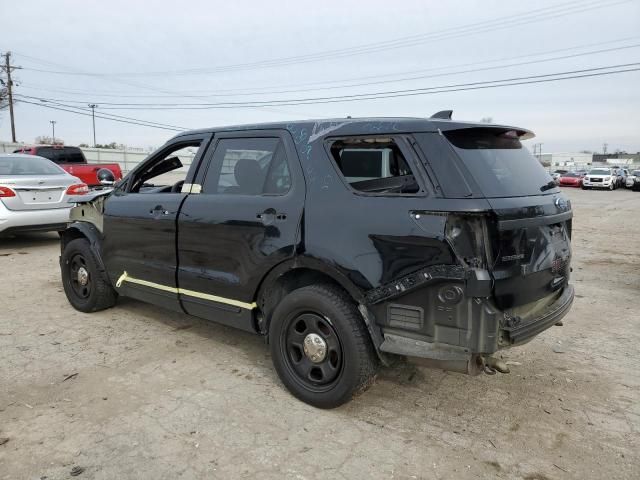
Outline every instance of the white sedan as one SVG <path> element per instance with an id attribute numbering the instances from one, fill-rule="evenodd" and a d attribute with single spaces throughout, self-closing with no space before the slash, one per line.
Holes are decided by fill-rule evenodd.
<path id="1" fill-rule="evenodd" d="M 82 195 L 88 193 L 88 187 L 77 178 L 69 174 L 50 160 L 37 156 L 22 154 L 0 154 L 0 236 L 26 231 L 59 231 L 64 229 L 69 219 L 69 213 L 72 206 L 69 202 L 72 195 Z"/>

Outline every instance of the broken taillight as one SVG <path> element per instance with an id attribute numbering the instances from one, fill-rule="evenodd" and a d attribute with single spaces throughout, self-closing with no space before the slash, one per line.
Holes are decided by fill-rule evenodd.
<path id="1" fill-rule="evenodd" d="M 76 184 L 72 185 L 67 188 L 66 193 L 68 195 L 82 195 L 87 194 L 89 193 L 89 189 L 87 185 L 87 184 L 82 183 L 80 184 Z"/>
<path id="2" fill-rule="evenodd" d="M 0 186 L 0 198 L 2 198 L 15 197 L 16 195 L 15 191 L 12 189 L 8 187 L 4 186 Z"/>

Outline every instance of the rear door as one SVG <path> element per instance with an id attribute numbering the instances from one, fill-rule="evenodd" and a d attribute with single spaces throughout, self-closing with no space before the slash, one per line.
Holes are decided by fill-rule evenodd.
<path id="1" fill-rule="evenodd" d="M 183 192 L 183 182 L 190 183 L 196 173 L 199 162 L 210 138 L 210 134 L 180 136 L 158 151 L 132 172 L 126 181 L 108 197 L 104 204 L 103 227 L 103 258 L 109 275 L 120 293 L 181 312 L 177 291 L 176 274 L 177 257 L 176 252 L 176 221 L 179 209 L 187 194 Z M 178 158 L 183 166 L 153 177 L 151 171 L 163 162 Z"/>
<path id="2" fill-rule="evenodd" d="M 216 133 L 214 149 L 210 149 L 206 159 L 207 169 L 199 171 L 192 193 L 185 201 L 178 219 L 178 252 L 179 258 L 178 279 L 181 301 L 187 313 L 249 330 L 253 329 L 251 312 L 254 307 L 254 295 L 264 275 L 273 267 L 294 255 L 301 238 L 300 228 L 305 196 L 304 179 L 295 148 L 288 132 L 276 130 Z"/>

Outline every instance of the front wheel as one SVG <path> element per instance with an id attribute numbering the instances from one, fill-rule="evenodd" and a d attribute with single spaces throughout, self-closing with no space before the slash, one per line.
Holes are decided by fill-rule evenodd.
<path id="1" fill-rule="evenodd" d="M 311 405 L 321 408 L 333 408 L 343 404 L 359 393 L 367 389 L 375 379 L 378 362 L 368 331 L 356 306 L 346 292 L 333 285 L 318 284 L 297 289 L 286 296 L 275 309 L 269 330 L 270 345 L 274 366 L 282 382 L 291 393 L 299 399 Z"/>
<path id="2" fill-rule="evenodd" d="M 615 186 L 612 182 L 609 186 L 609 190 L 612 191 L 615 189 Z"/>
<path id="3" fill-rule="evenodd" d="M 77 310 L 84 312 L 92 312 L 112 307 L 116 302 L 117 294 L 100 268 L 88 241 L 84 238 L 78 238 L 68 243 L 65 247 L 61 257 L 61 273 L 64 291 L 71 305 Z"/>

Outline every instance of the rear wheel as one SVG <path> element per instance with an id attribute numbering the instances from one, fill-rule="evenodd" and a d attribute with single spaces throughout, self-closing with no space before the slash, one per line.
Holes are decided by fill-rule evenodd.
<path id="1" fill-rule="evenodd" d="M 282 382 L 291 393 L 302 401 L 320 408 L 334 408 L 348 401 L 354 396 L 368 388 L 374 381 L 377 370 L 377 358 L 370 338 L 361 316 L 354 303 L 344 291 L 334 285 L 312 285 L 295 290 L 286 296 L 275 309 L 269 331 L 271 352 L 275 368 Z"/>
<path id="2" fill-rule="evenodd" d="M 117 294 L 109 282 L 104 273 L 100 271 L 97 261 L 88 241 L 82 237 L 71 241 L 66 246 L 61 257 L 61 272 L 64 290 L 69 301 L 74 308 L 83 312 L 92 312 L 112 307 L 116 302 Z"/>

